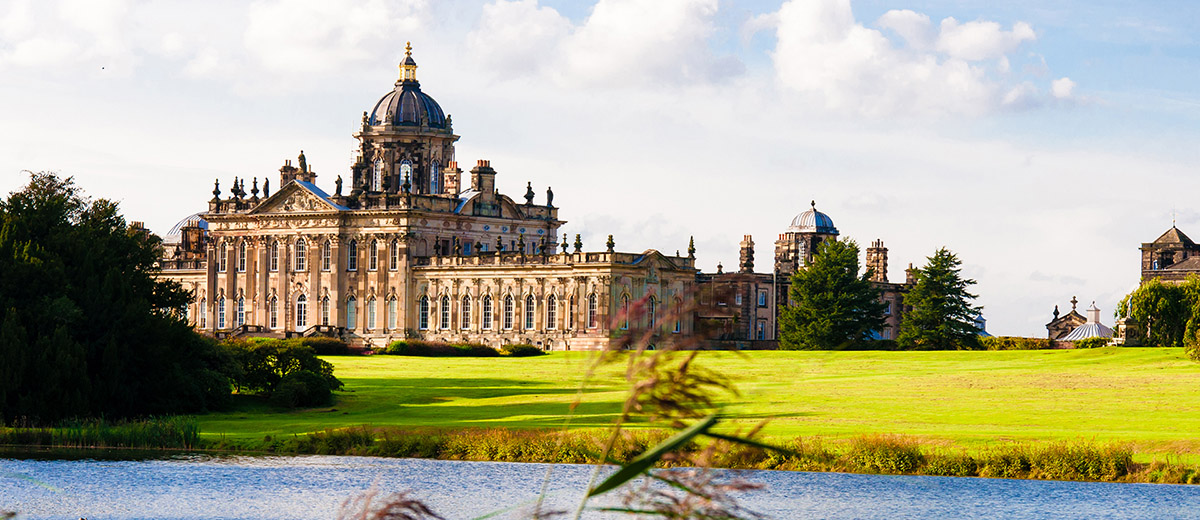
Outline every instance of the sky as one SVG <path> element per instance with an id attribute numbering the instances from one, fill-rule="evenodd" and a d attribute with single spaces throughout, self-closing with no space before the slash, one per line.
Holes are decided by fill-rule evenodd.
<path id="1" fill-rule="evenodd" d="M 600 249 L 610 233 L 621 251 L 684 251 L 694 235 L 700 269 L 736 268 L 742 235 L 754 235 L 758 272 L 770 271 L 774 240 L 811 202 L 831 217 L 843 236 L 865 246 L 880 238 L 889 249 L 892 282 L 943 246 L 959 255 L 992 334 L 1042 337 L 1055 305 L 1066 311 L 1072 296 L 1100 307 L 1108 325 L 1117 302 L 1139 282 L 1139 247 L 1175 225 L 1200 239 L 1200 122 L 1199 2 L 1186 1 L 712 0 L 365 0 L 211 0 L 206 2 L 117 0 L 0 0 L 0 194 L 20 189 L 29 171 L 54 171 L 73 178 L 89 195 L 118 200 L 125 215 L 161 233 L 192 212 L 205 210 L 216 178 L 226 190 L 234 177 L 278 180 L 278 167 L 303 151 L 327 191 L 351 166 L 361 114 L 393 87 L 406 42 L 411 40 L 422 86 L 453 119 L 460 165 L 490 159 L 501 191 L 519 199 L 529 181 L 540 195 L 551 186 L 568 234 L 582 234 L 586 249 Z"/>

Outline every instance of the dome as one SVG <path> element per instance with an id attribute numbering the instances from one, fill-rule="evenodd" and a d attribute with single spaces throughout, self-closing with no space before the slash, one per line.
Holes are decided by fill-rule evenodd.
<path id="1" fill-rule="evenodd" d="M 789 232 L 798 232 L 821 233 L 837 235 L 839 233 L 832 220 L 829 216 L 815 209 L 815 201 L 811 202 L 812 208 L 796 216 L 791 223 L 788 229 Z"/>
<path id="2" fill-rule="evenodd" d="M 439 104 L 430 96 L 422 92 L 415 76 L 416 64 L 411 55 L 411 45 L 406 47 L 406 58 L 401 64 L 401 77 L 395 84 L 394 90 L 384 95 L 368 114 L 366 123 L 370 125 L 383 125 L 425 127 L 447 130 L 446 118 Z"/>
<path id="3" fill-rule="evenodd" d="M 164 238 L 163 242 L 176 244 L 181 242 L 182 238 L 182 231 L 184 227 L 192 226 L 196 226 L 202 229 L 208 229 L 208 223 L 203 217 L 203 212 L 197 212 L 177 222 L 168 232 Z"/>

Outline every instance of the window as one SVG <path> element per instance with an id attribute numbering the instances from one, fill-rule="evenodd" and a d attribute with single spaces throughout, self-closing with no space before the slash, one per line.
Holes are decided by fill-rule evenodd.
<path id="1" fill-rule="evenodd" d="M 430 189 L 429 193 L 434 194 L 440 193 L 439 186 L 440 170 L 438 161 L 433 161 L 430 170 Z"/>
<path id="2" fill-rule="evenodd" d="M 553 330 L 557 328 L 557 299 L 555 295 L 550 295 L 547 301 L 547 318 L 546 329 Z"/>
<path id="3" fill-rule="evenodd" d="M 412 166 L 410 160 L 403 160 L 400 167 L 401 184 L 412 184 Z"/>
<path id="4" fill-rule="evenodd" d="M 419 314 L 418 319 L 418 328 L 421 330 L 427 330 L 429 326 L 429 300 L 426 296 L 422 296 L 419 301 L 419 305 L 418 310 Z"/>
<path id="5" fill-rule="evenodd" d="M 381 191 L 384 163 L 382 159 L 375 159 L 372 170 L 372 176 L 369 188 L 370 191 Z"/>
<path id="6" fill-rule="evenodd" d="M 460 313 L 461 323 L 460 328 L 465 329 L 470 329 L 471 309 L 471 300 L 469 295 L 464 295 L 461 300 L 460 305 Z"/>
<path id="7" fill-rule="evenodd" d="M 294 271 L 299 272 L 306 270 L 306 241 L 303 239 L 298 239 L 296 243 L 296 247 L 294 263 Z"/>
<path id="8" fill-rule="evenodd" d="M 304 329 L 307 325 L 307 296 L 302 294 L 297 298 L 296 305 L 296 329 Z"/>
<path id="9" fill-rule="evenodd" d="M 884 328 L 881 335 L 881 339 L 887 340 L 891 339 L 891 332 L 890 328 Z"/>
<path id="10" fill-rule="evenodd" d="M 743 300 L 742 295 L 739 291 L 735 296 L 735 305 L 739 306 L 742 305 Z"/>
<path id="11" fill-rule="evenodd" d="M 506 331 L 512 329 L 514 324 L 514 301 L 511 295 L 505 297 L 503 312 L 503 327 Z"/>
<path id="12" fill-rule="evenodd" d="M 239 297 L 236 302 L 235 327 L 241 327 L 245 322 L 245 306 L 244 297 Z"/>
<path id="13" fill-rule="evenodd" d="M 203 329 L 207 327 L 207 306 L 206 299 L 201 299 L 199 303 L 200 324 L 200 328 Z"/>
<path id="14" fill-rule="evenodd" d="M 758 320 L 756 327 L 756 340 L 766 340 L 766 320 Z"/>
<path id="15" fill-rule="evenodd" d="M 649 327 L 652 328 L 656 325 L 657 300 L 652 296 L 648 299 L 647 308 L 647 322 Z"/>
<path id="16" fill-rule="evenodd" d="M 682 302 L 679 298 L 674 301 L 676 318 L 674 324 L 673 333 L 681 333 L 681 320 L 680 316 L 682 307 Z"/>
<path id="17" fill-rule="evenodd" d="M 569 299 L 568 313 L 566 317 L 564 327 L 569 330 L 573 330 L 576 319 L 577 310 L 576 305 L 576 298 L 572 295 Z"/>
<path id="18" fill-rule="evenodd" d="M 278 302 L 277 298 L 273 297 L 269 300 L 268 307 L 268 328 L 273 329 L 278 329 Z"/>
<path id="19" fill-rule="evenodd" d="M 628 295 L 622 295 L 621 302 L 621 310 L 623 322 L 620 330 L 629 330 L 629 314 L 630 308 L 629 299 Z"/>
<path id="20" fill-rule="evenodd" d="M 355 296 L 351 296 L 347 299 L 346 306 L 346 325 L 348 329 L 353 330 L 357 327 L 357 304 Z"/>
<path id="21" fill-rule="evenodd" d="M 366 330 L 375 330 L 377 324 L 376 317 L 377 319 L 376 300 L 374 297 L 370 297 L 367 301 L 367 319 Z"/>
<path id="22" fill-rule="evenodd" d="M 221 330 L 225 329 L 225 301 L 224 297 L 219 297 L 216 303 L 217 305 L 217 329 Z"/>
<path id="23" fill-rule="evenodd" d="M 358 266 L 358 249 L 356 240 L 350 240 L 347 247 L 347 271 L 356 271 Z"/>
<path id="24" fill-rule="evenodd" d="M 397 328 L 398 318 L 398 300 L 393 296 L 388 300 L 387 307 L 387 328 L 393 330 Z"/>
<path id="25" fill-rule="evenodd" d="M 490 295 L 487 295 L 483 298 L 481 312 L 482 329 L 487 330 L 492 329 L 493 323 L 493 303 Z"/>
<path id="26" fill-rule="evenodd" d="M 764 290 L 760 290 L 758 293 L 758 307 L 767 307 L 768 303 L 767 292 Z"/>
<path id="27" fill-rule="evenodd" d="M 892 300 L 886 300 L 885 302 L 884 313 L 882 313 L 886 316 L 890 316 L 892 314 L 893 302 Z"/>
<path id="28" fill-rule="evenodd" d="M 323 325 L 329 325 L 330 315 L 330 302 L 328 296 L 323 297 L 320 303 L 321 323 Z"/>
<path id="29" fill-rule="evenodd" d="M 326 240 L 322 246 L 321 255 L 321 267 L 322 271 L 330 271 L 332 267 L 332 245 L 330 240 Z"/>
<path id="30" fill-rule="evenodd" d="M 226 266 L 227 258 L 228 250 L 227 252 L 228 244 L 221 244 L 218 251 L 217 267 L 217 271 L 222 272 L 226 272 Z"/>
<path id="31" fill-rule="evenodd" d="M 269 269 L 272 273 L 278 271 L 279 267 L 279 242 L 276 240 L 271 243 L 269 250 Z"/>
<path id="32" fill-rule="evenodd" d="M 525 300 L 525 330 L 533 329 L 535 325 L 535 312 L 536 304 L 535 299 L 532 295 L 528 295 Z"/>
<path id="33" fill-rule="evenodd" d="M 450 301 L 449 296 L 443 296 L 441 299 L 439 309 L 439 329 L 446 330 L 450 329 L 451 322 Z"/>
<path id="34" fill-rule="evenodd" d="M 399 244 L 397 240 L 393 240 L 390 244 L 389 249 L 389 270 L 396 271 L 399 266 Z"/>
<path id="35" fill-rule="evenodd" d="M 247 265 L 247 245 L 245 241 L 239 243 L 238 249 L 237 270 L 239 272 L 245 272 Z"/>
<path id="36" fill-rule="evenodd" d="M 464 255 L 472 255 L 472 244 L 470 240 L 466 240 L 462 246 L 462 251 Z"/>
<path id="37" fill-rule="evenodd" d="M 597 328 L 597 301 L 595 293 L 588 296 L 587 306 L 588 328 Z"/>
<path id="38" fill-rule="evenodd" d="M 368 271 L 376 271 L 378 268 L 378 240 L 371 240 L 368 253 Z"/>

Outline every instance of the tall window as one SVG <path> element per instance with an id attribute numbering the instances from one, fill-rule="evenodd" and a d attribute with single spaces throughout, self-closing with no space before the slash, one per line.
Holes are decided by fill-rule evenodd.
<path id="1" fill-rule="evenodd" d="M 245 308 L 244 297 L 238 297 L 236 304 L 235 323 L 235 327 L 241 327 L 245 322 Z"/>
<path id="2" fill-rule="evenodd" d="M 547 301 L 547 319 L 546 328 L 552 330 L 557 329 L 557 300 L 556 296 L 552 294 L 549 297 Z"/>
<path id="3" fill-rule="evenodd" d="M 367 315 L 367 319 L 366 330 L 375 330 L 377 325 L 376 318 L 377 318 L 376 311 L 376 300 L 374 297 L 370 297 L 367 301 L 366 305 Z"/>
<path id="4" fill-rule="evenodd" d="M 247 265 L 247 246 L 246 241 L 242 240 L 239 244 L 238 248 L 237 271 L 240 272 L 245 272 Z"/>
<path id="5" fill-rule="evenodd" d="M 351 296 L 347 299 L 346 306 L 346 327 L 351 330 L 357 329 L 357 302 L 355 296 Z"/>
<path id="6" fill-rule="evenodd" d="M 347 247 L 347 271 L 356 271 L 358 266 L 358 249 L 356 240 L 350 240 Z"/>
<path id="7" fill-rule="evenodd" d="M 439 186 L 440 170 L 438 161 L 433 161 L 430 168 L 430 179 L 429 186 L 430 190 L 429 193 L 434 194 L 440 193 Z"/>
<path id="8" fill-rule="evenodd" d="M 673 332 L 677 333 L 681 332 L 681 320 L 680 316 L 682 308 L 682 302 L 679 298 L 674 301 L 676 318 L 675 319 Z"/>
<path id="9" fill-rule="evenodd" d="M 758 293 L 758 303 L 757 303 L 759 307 L 767 307 L 767 292 L 764 290 L 760 290 Z"/>
<path id="10" fill-rule="evenodd" d="M 653 328 L 656 323 L 657 301 L 653 296 L 649 298 L 647 308 L 647 312 L 648 328 Z"/>
<path id="11" fill-rule="evenodd" d="M 322 245 L 321 256 L 321 267 L 322 271 L 330 271 L 332 267 L 332 245 L 330 240 L 326 240 Z"/>
<path id="12" fill-rule="evenodd" d="M 372 176 L 369 190 L 374 191 L 381 191 L 384 163 L 382 159 L 375 159 L 372 170 Z"/>
<path id="13" fill-rule="evenodd" d="M 514 301 L 511 295 L 505 297 L 503 305 L 503 328 L 506 330 L 512 330 L 514 323 Z"/>
<path id="14" fill-rule="evenodd" d="M 525 319 L 525 330 L 533 329 L 535 324 L 535 311 L 536 305 L 535 298 L 531 295 L 527 295 L 525 302 L 525 307 L 524 311 Z"/>
<path id="15" fill-rule="evenodd" d="M 469 295 L 464 295 L 461 300 L 460 305 L 460 313 L 461 323 L 460 327 L 463 329 L 469 329 L 471 317 L 471 299 Z"/>
<path id="16" fill-rule="evenodd" d="M 277 298 L 273 297 L 269 300 L 268 307 L 268 324 L 270 329 L 278 329 L 278 302 Z"/>
<path id="17" fill-rule="evenodd" d="M 389 270 L 394 271 L 398 269 L 399 265 L 399 244 L 398 240 L 392 240 L 389 246 Z"/>
<path id="18" fill-rule="evenodd" d="M 228 251 L 228 244 L 220 244 L 218 252 L 217 267 L 217 271 L 222 272 L 226 272 L 226 266 Z"/>
<path id="19" fill-rule="evenodd" d="M 577 312 L 576 299 L 573 295 L 569 297 L 568 312 L 565 320 L 564 327 L 569 330 L 573 330 L 577 319 Z"/>
<path id="20" fill-rule="evenodd" d="M 623 319 L 621 330 L 628 330 L 629 326 L 629 314 L 630 308 L 629 299 L 628 295 L 622 295 L 621 302 L 621 311 Z"/>
<path id="21" fill-rule="evenodd" d="M 595 294 L 589 294 L 587 301 L 587 318 L 588 328 L 597 328 L 597 299 Z"/>
<path id="22" fill-rule="evenodd" d="M 207 308 L 206 299 L 201 299 L 199 303 L 199 312 L 200 316 L 199 320 L 200 324 L 200 328 L 203 329 L 207 327 Z"/>
<path id="23" fill-rule="evenodd" d="M 299 272 L 306 270 L 306 246 L 306 241 L 303 239 L 298 239 L 296 243 L 296 247 L 294 263 L 294 271 Z"/>
<path id="24" fill-rule="evenodd" d="M 429 300 L 427 296 L 422 296 L 419 301 L 418 306 L 418 328 L 421 330 L 427 330 L 429 326 Z"/>
<path id="25" fill-rule="evenodd" d="M 481 310 L 481 328 L 485 330 L 490 330 L 493 326 L 493 303 L 491 295 L 485 295 L 482 301 Z"/>
<path id="26" fill-rule="evenodd" d="M 444 295 L 441 299 L 439 309 L 439 328 L 443 330 L 450 329 L 451 323 L 451 310 L 449 297 Z"/>
<path id="27" fill-rule="evenodd" d="M 320 305 L 321 323 L 323 325 L 329 325 L 330 315 L 330 301 L 327 295 L 321 299 Z"/>
<path id="28" fill-rule="evenodd" d="M 298 330 L 307 327 L 307 299 L 306 295 L 302 294 L 296 299 L 296 327 Z"/>
<path id="29" fill-rule="evenodd" d="M 225 319 L 225 299 L 223 296 L 218 298 L 216 302 L 217 306 L 217 329 L 222 330 L 226 328 Z"/>
<path id="30" fill-rule="evenodd" d="M 372 240 L 369 245 L 368 258 L 368 270 L 373 271 L 377 270 L 378 266 L 378 240 Z"/>
<path id="31" fill-rule="evenodd" d="M 269 248 L 269 270 L 273 272 L 278 271 L 279 267 L 279 241 L 275 240 L 271 244 Z"/>
<path id="32" fill-rule="evenodd" d="M 400 166 L 401 185 L 407 183 L 412 185 L 412 168 L 411 162 L 407 160 L 403 160 Z M 420 187 L 412 186 L 413 191 L 418 191 Z"/>
<path id="33" fill-rule="evenodd" d="M 766 322 L 765 320 L 758 320 L 756 328 L 756 340 L 765 340 Z"/>
<path id="34" fill-rule="evenodd" d="M 387 327 L 390 331 L 396 329 L 398 325 L 398 300 L 393 296 L 387 301 Z"/>

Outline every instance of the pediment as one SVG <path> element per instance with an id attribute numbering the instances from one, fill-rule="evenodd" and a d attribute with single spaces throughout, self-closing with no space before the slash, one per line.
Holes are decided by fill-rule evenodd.
<path id="1" fill-rule="evenodd" d="M 339 209 L 328 201 L 307 189 L 298 183 L 292 182 L 276 193 L 262 202 L 258 207 L 250 212 L 254 214 L 275 213 L 306 213 L 335 211 Z"/>

